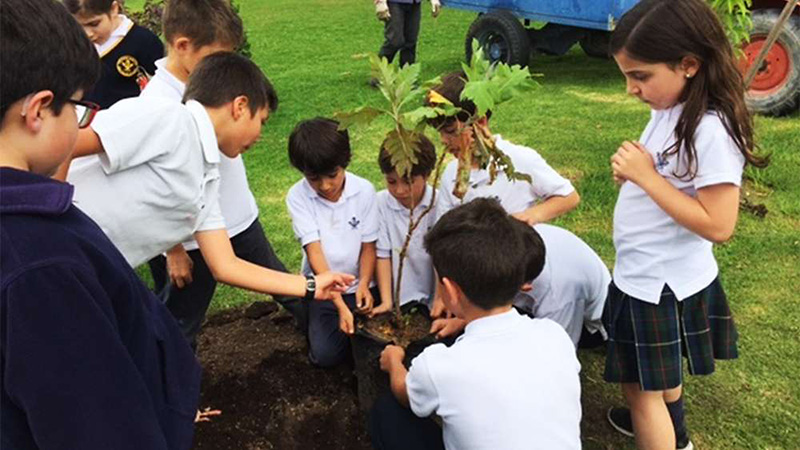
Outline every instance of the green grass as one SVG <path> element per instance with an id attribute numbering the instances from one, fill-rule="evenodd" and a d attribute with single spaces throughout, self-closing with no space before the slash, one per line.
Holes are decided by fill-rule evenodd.
<path id="1" fill-rule="evenodd" d="M 760 147 L 774 155 L 767 170 L 748 171 L 747 198 L 770 209 L 764 220 L 742 211 L 734 239 L 716 249 L 722 276 L 740 330 L 740 359 L 719 363 L 714 376 L 690 378 L 686 386 L 688 421 L 694 443 L 701 449 L 757 448 L 762 449 L 800 448 L 800 215 L 800 112 L 789 117 L 756 119 Z M 297 121 L 379 102 L 378 93 L 365 85 L 369 75 L 366 54 L 380 48 L 383 30 L 374 17 L 371 3 L 342 0 L 239 0 L 254 59 L 264 69 L 279 93 L 281 106 L 267 124 L 260 144 L 245 157 L 250 184 L 259 204 L 262 223 L 276 251 L 291 270 L 299 270 L 301 251 L 292 234 L 290 219 L 284 203 L 285 193 L 301 176 L 291 168 L 286 153 L 288 135 Z M 491 129 L 515 142 L 536 148 L 553 167 L 572 179 L 583 200 L 578 209 L 556 222 L 584 238 L 610 266 L 613 262 L 612 214 L 617 192 L 611 180 L 608 160 L 623 139 L 637 139 L 648 119 L 648 108 L 625 95 L 623 80 L 612 61 L 590 59 L 576 49 L 562 57 L 535 57 L 531 70 L 542 74 L 540 88 L 496 110 Z M 464 35 L 475 15 L 448 9 L 434 22 L 425 9 L 418 51 L 424 79 L 458 69 L 463 58 Z M 603 355 L 583 353 L 584 441 L 587 448 L 632 448 L 631 441 L 613 434 L 603 420 L 606 406 L 623 402 L 617 387 L 602 382 Z M 375 160 L 386 123 L 351 131 L 354 158 L 350 170 L 370 180 L 381 190 L 381 176 Z M 219 310 L 254 300 L 257 295 L 225 287 L 218 289 L 212 309 Z M 127 2 L 135 9 L 143 0 Z"/>

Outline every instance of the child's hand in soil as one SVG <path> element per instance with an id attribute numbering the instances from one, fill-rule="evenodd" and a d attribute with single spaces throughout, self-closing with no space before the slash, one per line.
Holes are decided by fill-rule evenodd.
<path id="1" fill-rule="evenodd" d="M 356 292 L 356 305 L 357 311 L 361 314 L 367 314 L 373 309 L 374 299 L 370 291 L 368 283 L 360 283 Z"/>
<path id="2" fill-rule="evenodd" d="M 393 305 L 389 302 L 382 302 L 381 304 L 375 307 L 368 313 L 368 318 L 372 318 L 378 315 L 386 313 L 391 311 Z"/>
<path id="3" fill-rule="evenodd" d="M 394 345 L 387 345 L 381 353 L 380 362 L 380 369 L 386 372 L 389 372 L 398 364 L 402 365 L 403 360 L 405 355 L 405 351 L 402 347 Z"/>
<path id="4" fill-rule="evenodd" d="M 465 321 L 457 318 L 450 318 L 448 319 L 438 319 L 433 322 L 431 326 L 430 333 L 435 334 L 438 339 L 440 339 L 451 336 L 460 332 L 465 328 Z"/>
<path id="5" fill-rule="evenodd" d="M 196 414 L 195 423 L 203 422 L 207 422 L 211 421 L 211 417 L 218 416 L 222 414 L 221 410 L 213 410 L 209 407 L 202 410 L 198 410 Z"/>
<path id="6" fill-rule="evenodd" d="M 347 308 L 340 308 L 338 312 L 339 312 L 339 327 L 342 332 L 348 335 L 354 334 L 354 317 L 351 311 Z"/>
<path id="7" fill-rule="evenodd" d="M 353 275 L 335 272 L 326 272 L 315 275 L 316 284 L 315 295 L 315 300 L 327 300 L 344 291 L 352 284 L 355 279 Z"/>

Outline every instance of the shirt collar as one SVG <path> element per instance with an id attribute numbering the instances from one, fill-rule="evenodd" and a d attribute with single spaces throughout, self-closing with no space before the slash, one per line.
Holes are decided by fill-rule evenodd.
<path id="1" fill-rule="evenodd" d="M 201 144 L 205 161 L 211 164 L 220 164 L 220 153 L 219 146 L 214 128 L 210 118 L 204 106 L 195 100 L 190 100 L 186 103 L 186 107 L 191 114 L 198 129 Z"/>
<path id="2" fill-rule="evenodd" d="M 180 80 L 171 73 L 166 67 L 167 57 L 165 57 L 155 61 L 156 70 L 153 79 L 157 78 L 177 92 L 178 96 L 182 98 L 186 87 L 185 83 Z"/>
<path id="3" fill-rule="evenodd" d="M 100 57 L 104 56 L 117 46 L 135 24 L 131 20 L 124 15 L 118 15 L 121 19 L 120 25 L 113 30 L 106 42 L 100 45 L 95 44 L 95 47 Z"/>
<path id="4" fill-rule="evenodd" d="M 464 334 L 460 338 L 466 336 L 481 336 L 502 334 L 507 332 L 517 325 L 523 318 L 513 307 L 508 311 L 503 313 L 480 318 L 473 321 L 466 325 Z"/>
<path id="5" fill-rule="evenodd" d="M 74 189 L 72 185 L 47 178 L 39 175 L 16 169 L 4 167 L 0 169 L 0 214 L 25 214 L 58 215 L 65 213 L 71 207 Z"/>
<path id="6" fill-rule="evenodd" d="M 415 213 L 425 209 L 430 203 L 432 198 L 433 190 L 430 186 L 426 184 L 425 190 L 422 198 L 419 204 L 415 206 Z M 395 197 L 388 193 L 389 198 L 387 204 L 391 209 L 396 211 L 407 212 L 409 209 L 402 205 Z"/>
<path id="7" fill-rule="evenodd" d="M 352 174 L 346 171 L 345 172 L 345 181 L 344 190 L 339 200 L 335 203 L 339 203 L 344 199 L 351 197 L 359 193 L 355 185 L 355 181 Z M 313 188 L 306 178 L 304 176 L 303 185 L 306 191 L 307 196 L 311 198 L 319 198 L 319 199 L 329 203 L 334 203 L 327 200 L 320 196 Z"/>

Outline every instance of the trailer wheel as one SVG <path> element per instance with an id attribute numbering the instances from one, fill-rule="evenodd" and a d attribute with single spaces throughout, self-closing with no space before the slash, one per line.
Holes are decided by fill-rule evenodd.
<path id="1" fill-rule="evenodd" d="M 587 32 L 583 38 L 579 42 L 581 47 L 586 54 L 592 57 L 607 59 L 609 58 L 610 32 L 592 30 Z"/>
<path id="2" fill-rule="evenodd" d="M 524 66 L 528 65 L 530 57 L 530 45 L 526 29 L 514 15 L 506 11 L 494 11 L 479 16 L 471 25 L 468 31 L 465 44 L 467 61 L 471 60 L 472 52 L 472 40 L 477 39 L 483 49 L 484 53 L 490 61 Z"/>
<path id="3" fill-rule="evenodd" d="M 748 105 L 754 112 L 770 115 L 782 115 L 794 111 L 800 102 L 800 18 L 792 17 L 786 24 L 755 77 L 746 96 Z M 744 74 L 758 55 L 770 31 L 774 26 L 780 14 L 779 10 L 769 9 L 754 11 L 752 17 L 753 26 L 750 37 L 750 42 L 744 45 L 744 58 L 739 64 Z"/>

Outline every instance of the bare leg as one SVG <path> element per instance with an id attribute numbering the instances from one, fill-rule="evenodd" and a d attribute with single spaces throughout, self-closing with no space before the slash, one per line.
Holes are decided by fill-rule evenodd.
<path id="1" fill-rule="evenodd" d="M 641 450 L 674 450 L 676 446 L 674 432 L 671 419 L 665 403 L 666 392 L 673 394 L 673 390 L 665 391 L 642 391 L 637 383 L 622 383 L 622 389 L 630 408 L 637 448 Z"/>

